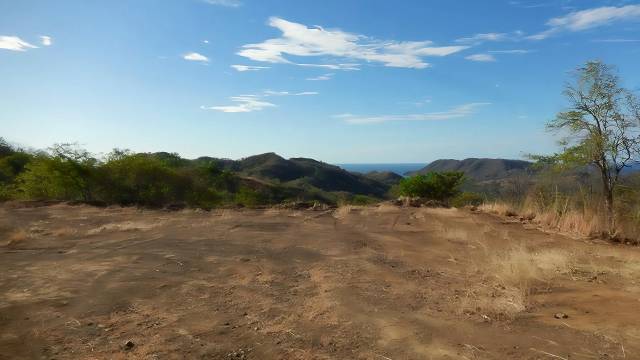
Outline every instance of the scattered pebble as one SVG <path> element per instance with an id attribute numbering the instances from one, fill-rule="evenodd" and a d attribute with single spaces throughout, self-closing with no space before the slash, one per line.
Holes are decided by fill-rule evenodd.
<path id="1" fill-rule="evenodd" d="M 126 352 L 127 351 L 132 349 L 135 345 L 135 344 L 132 340 L 128 340 L 124 343 L 123 348 Z"/>
<path id="2" fill-rule="evenodd" d="M 557 313 L 553 316 L 557 319 L 565 319 L 569 317 L 567 314 L 560 312 L 561 313 Z"/>

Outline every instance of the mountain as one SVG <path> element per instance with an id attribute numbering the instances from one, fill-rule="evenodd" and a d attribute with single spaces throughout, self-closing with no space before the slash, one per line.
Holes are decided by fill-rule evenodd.
<path id="1" fill-rule="evenodd" d="M 306 158 L 296 158 L 286 159 L 274 153 L 265 153 L 237 160 L 205 158 L 200 158 L 192 161 L 204 162 L 209 161 L 214 163 L 221 169 L 232 171 L 241 176 L 293 188 L 325 192 L 343 192 L 352 194 L 367 195 L 378 197 L 384 197 L 391 186 L 388 181 L 381 181 L 375 178 L 368 177 L 362 174 L 349 172 L 337 166 Z"/>
<path id="2" fill-rule="evenodd" d="M 388 171 L 370 171 L 372 172 L 365 173 L 364 176 L 369 179 L 391 186 L 398 184 L 404 177 L 394 172 Z"/>
<path id="3" fill-rule="evenodd" d="M 519 160 L 496 159 L 480 158 L 469 158 L 462 160 L 443 159 L 434 161 L 418 171 L 407 173 L 409 175 L 425 174 L 434 171 L 462 171 L 467 176 L 477 181 L 488 181 L 504 179 L 513 175 L 527 173 L 530 169 L 532 163 L 527 161 Z"/>

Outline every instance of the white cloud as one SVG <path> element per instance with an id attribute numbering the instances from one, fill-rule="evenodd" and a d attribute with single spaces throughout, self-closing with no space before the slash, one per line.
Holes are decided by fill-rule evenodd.
<path id="1" fill-rule="evenodd" d="M 42 45 L 47 46 L 51 46 L 52 44 L 52 38 L 49 36 L 40 36 L 41 41 Z"/>
<path id="2" fill-rule="evenodd" d="M 209 62 L 209 59 L 205 56 L 196 52 L 192 52 L 184 55 L 183 56 L 184 59 L 189 61 L 208 62 Z"/>
<path id="3" fill-rule="evenodd" d="M 302 96 L 317 95 L 320 93 L 311 91 L 297 92 L 281 91 L 265 90 L 261 94 L 241 95 L 228 98 L 233 102 L 238 104 L 234 105 L 214 106 L 207 107 L 202 105 L 200 109 L 207 110 L 213 110 L 228 113 L 244 113 L 263 110 L 263 109 L 278 106 L 274 104 L 266 101 L 263 98 L 278 96 Z"/>
<path id="4" fill-rule="evenodd" d="M 490 103 L 480 102 L 478 103 L 470 103 L 457 106 L 443 112 L 437 112 L 418 114 L 396 115 L 363 116 L 360 116 L 347 113 L 345 114 L 335 115 L 334 118 L 342 119 L 348 123 L 353 124 L 363 124 L 380 123 L 394 121 L 431 121 L 457 119 L 467 117 L 474 114 L 477 108 L 486 105 L 490 105 Z"/>
<path id="5" fill-rule="evenodd" d="M 311 27 L 272 16 L 269 21 L 269 25 L 278 29 L 282 32 L 282 37 L 269 39 L 264 42 L 244 45 L 238 55 L 257 61 L 276 63 L 293 63 L 285 57 L 289 55 L 304 57 L 331 56 L 341 58 L 380 63 L 390 67 L 415 68 L 425 68 L 430 65 L 422 58 L 430 56 L 446 56 L 467 49 L 469 46 L 451 46 L 437 47 L 430 41 L 408 41 L 404 42 L 375 40 L 362 35 L 349 33 L 338 30 L 328 30 L 318 26 Z"/>
<path id="6" fill-rule="evenodd" d="M 0 36 L 0 49 L 3 49 L 13 51 L 25 51 L 31 48 L 38 48 L 38 47 L 27 42 L 23 40 L 16 36 Z"/>
<path id="7" fill-rule="evenodd" d="M 519 30 L 506 33 L 489 32 L 491 33 L 480 33 L 467 37 L 461 38 L 454 40 L 458 43 L 474 46 L 479 45 L 486 42 L 508 42 L 506 41 L 514 42 L 521 41 L 525 35 L 523 31 Z"/>
<path id="8" fill-rule="evenodd" d="M 232 69 L 233 68 L 239 72 L 253 71 L 257 71 L 265 69 L 269 69 L 269 67 L 260 66 L 240 65 L 231 65 Z"/>
<path id="9" fill-rule="evenodd" d="M 265 90 L 263 94 L 265 95 L 263 96 L 300 96 L 313 95 L 317 95 L 320 93 L 316 92 L 308 91 L 293 93 L 286 91 L 279 91 Z"/>
<path id="10" fill-rule="evenodd" d="M 625 5 L 627 6 L 615 7 L 611 6 L 588 9 L 574 12 L 562 17 L 553 18 L 546 23 L 549 29 L 534 35 L 527 37 L 533 40 L 543 40 L 556 33 L 563 31 L 577 32 L 611 24 L 618 21 L 623 21 L 627 20 L 640 19 L 640 5 Z"/>
<path id="11" fill-rule="evenodd" d="M 309 67 L 324 68 L 334 70 L 353 70 L 357 71 L 360 70 L 359 66 L 361 65 L 359 64 L 354 63 L 336 64 L 318 64 L 302 63 L 298 63 L 294 65 L 296 65 L 304 67 Z"/>
<path id="12" fill-rule="evenodd" d="M 504 41 L 509 39 L 509 34 L 505 33 L 480 33 L 469 37 L 461 38 L 456 40 L 456 42 L 461 43 L 470 44 L 483 42 L 488 41 Z"/>
<path id="13" fill-rule="evenodd" d="M 209 107 L 201 106 L 201 109 L 208 110 L 212 110 L 219 111 L 227 113 L 244 113 L 262 110 L 269 107 L 276 107 L 276 105 L 262 100 L 258 97 L 254 95 L 243 95 L 239 96 L 234 96 L 229 99 L 237 105 L 213 106 Z"/>
<path id="14" fill-rule="evenodd" d="M 493 55 L 489 54 L 474 54 L 466 57 L 465 58 L 465 59 L 478 62 L 492 62 L 496 61 L 496 59 Z"/>
<path id="15" fill-rule="evenodd" d="M 488 51 L 488 53 L 497 54 L 525 54 L 533 52 L 532 50 L 518 49 L 514 49 L 512 50 L 492 50 Z"/>
<path id="16" fill-rule="evenodd" d="M 216 5 L 228 7 L 238 7 L 242 5 L 242 2 L 239 0 L 202 0 L 205 2 L 212 5 Z"/>
<path id="17" fill-rule="evenodd" d="M 334 73 L 329 73 L 318 76 L 308 78 L 305 80 L 314 81 L 324 81 L 331 80 L 334 75 Z"/>
<path id="18" fill-rule="evenodd" d="M 209 40 L 203 40 L 202 42 L 205 44 L 209 44 Z"/>

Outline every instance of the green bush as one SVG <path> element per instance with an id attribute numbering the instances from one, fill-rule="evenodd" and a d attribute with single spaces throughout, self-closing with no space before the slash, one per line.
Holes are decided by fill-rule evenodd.
<path id="1" fill-rule="evenodd" d="M 354 195 L 346 193 L 347 194 L 340 194 L 336 202 L 338 206 L 349 205 L 356 205 L 360 206 L 371 205 L 381 201 L 373 197 L 364 195 L 356 194 Z"/>
<path id="2" fill-rule="evenodd" d="M 265 195 L 257 191 L 246 187 L 241 187 L 235 196 L 235 204 L 248 207 L 253 207 L 265 204 L 266 200 Z"/>
<path id="3" fill-rule="evenodd" d="M 431 172 L 425 175 L 418 175 L 403 179 L 399 185 L 399 191 L 402 196 L 419 197 L 440 201 L 447 202 L 459 193 L 459 189 L 464 181 L 464 174 L 461 172 Z"/>
<path id="4" fill-rule="evenodd" d="M 67 200 L 78 200 L 89 201 L 94 199 L 95 182 L 96 178 L 95 169 L 95 159 L 88 157 L 71 158 L 58 153 L 52 156 L 44 154 L 35 157 L 32 161 L 25 165 L 24 170 L 16 179 L 17 192 L 24 198 L 40 200 L 48 199 Z"/>
<path id="5" fill-rule="evenodd" d="M 108 202 L 129 205 L 136 204 L 146 206 L 160 206 L 181 201 L 186 197 L 190 182 L 188 178 L 181 175 L 161 160 L 141 154 L 112 153 L 107 161 L 99 170 L 103 175 L 101 184 L 103 198 Z"/>
<path id="6" fill-rule="evenodd" d="M 484 197 L 480 194 L 472 192 L 461 192 L 451 200 L 451 205 L 458 208 L 466 206 L 477 206 L 481 205 L 484 201 Z"/>

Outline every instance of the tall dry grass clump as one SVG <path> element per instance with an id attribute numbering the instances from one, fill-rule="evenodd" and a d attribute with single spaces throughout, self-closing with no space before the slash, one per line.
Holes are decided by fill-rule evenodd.
<path id="1" fill-rule="evenodd" d="M 500 202 L 496 201 L 494 202 L 484 203 L 479 206 L 478 209 L 484 212 L 490 213 L 502 216 L 516 216 L 517 213 L 513 206 L 504 202 Z"/>
<path id="2" fill-rule="evenodd" d="M 540 192 L 530 192 L 523 200 L 499 201 L 483 204 L 478 208 L 482 211 L 508 217 L 517 217 L 523 220 L 531 221 L 546 229 L 556 231 L 574 236 L 589 237 L 595 237 L 604 234 L 607 230 L 605 216 L 597 199 L 592 196 L 588 197 L 578 194 L 568 195 L 557 192 L 551 195 Z M 618 234 L 627 237 L 637 236 L 638 232 L 629 231 L 628 222 L 618 221 Z"/>
<path id="3" fill-rule="evenodd" d="M 10 247 L 14 247 L 18 245 L 28 239 L 29 235 L 24 229 L 17 229 L 10 232 L 7 237 L 6 246 Z"/>
<path id="4" fill-rule="evenodd" d="M 490 257 L 488 261 L 479 265 L 477 270 L 488 275 L 482 283 L 469 286 L 464 295 L 460 299 L 459 308 L 462 313 L 469 315 L 479 314 L 486 320 L 512 320 L 521 313 L 532 307 L 531 296 L 538 289 L 551 287 L 556 278 L 569 272 L 570 266 L 569 255 L 561 250 L 550 250 L 532 251 L 523 245 L 517 245 L 497 253 Z"/>

